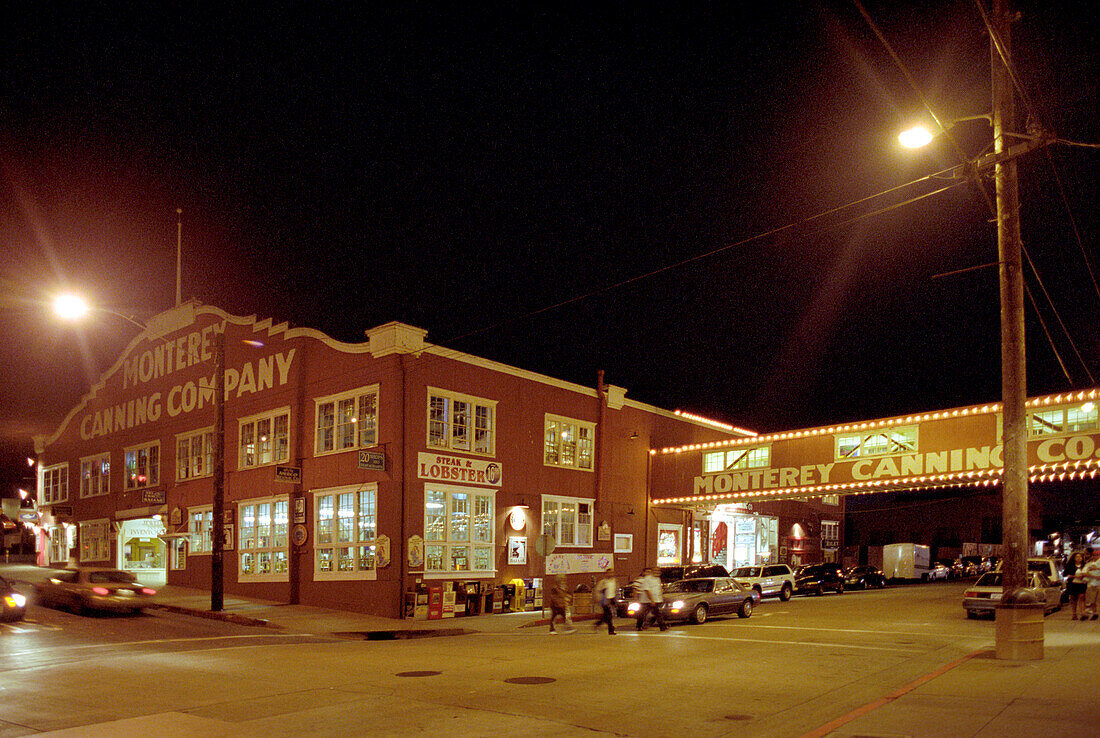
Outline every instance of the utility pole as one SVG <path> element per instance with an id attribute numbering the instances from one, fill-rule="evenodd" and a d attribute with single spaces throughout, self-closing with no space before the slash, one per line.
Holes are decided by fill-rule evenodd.
<path id="1" fill-rule="evenodd" d="M 213 500 L 212 523 L 211 592 L 211 611 L 220 612 L 223 608 L 224 557 L 225 530 L 224 487 L 225 402 L 224 396 L 225 343 L 225 333 L 226 325 L 222 324 L 215 332 L 215 352 L 214 359 L 215 381 L 215 402 L 216 414 L 214 439 Z"/>
<path id="2" fill-rule="evenodd" d="M 1002 503 L 1003 542 L 1002 585 L 1005 593 L 1025 587 L 1028 538 L 1028 499 L 1025 324 L 1021 234 L 1016 159 L 1007 157 L 995 164 L 996 211 L 999 263 L 1003 418 L 1003 453 L 1004 459 Z M 1001 58 L 1001 50 L 1010 60 L 1012 16 L 1008 0 L 993 0 L 992 25 L 1004 47 L 998 51 L 995 39 L 991 40 L 992 76 L 992 118 L 995 156 L 1011 147 L 1005 133 L 1015 131 L 1015 100 L 1010 72 Z"/>

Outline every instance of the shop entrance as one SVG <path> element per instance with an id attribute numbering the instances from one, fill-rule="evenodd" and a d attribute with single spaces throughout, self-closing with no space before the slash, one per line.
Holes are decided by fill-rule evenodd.
<path id="1" fill-rule="evenodd" d="M 731 571 L 741 566 L 774 563 L 778 560 L 778 518 L 745 511 L 734 506 L 718 506 L 709 516 L 708 527 L 709 539 L 705 549 L 709 563 L 721 564 Z"/>
<path id="2" fill-rule="evenodd" d="M 160 536 L 166 532 L 162 521 L 151 518 L 122 521 L 119 526 L 117 561 L 120 569 L 130 572 L 142 583 L 154 586 L 163 586 L 166 581 L 165 561 L 166 547 L 164 540 Z"/>

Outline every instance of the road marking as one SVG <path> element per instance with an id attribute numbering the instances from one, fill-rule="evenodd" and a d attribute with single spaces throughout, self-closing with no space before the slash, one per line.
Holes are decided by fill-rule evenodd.
<path id="1" fill-rule="evenodd" d="M 799 626 L 767 625 L 757 625 L 753 622 L 744 626 L 735 626 L 738 627 L 754 627 L 764 629 L 799 630 L 802 631 L 825 632 L 867 634 L 887 635 L 896 637 L 903 632 L 895 630 L 888 631 L 865 629 L 853 629 Z M 938 633 L 926 634 L 938 638 L 949 637 L 957 637 L 959 638 L 970 637 L 966 634 L 961 634 L 957 636 L 951 636 L 936 632 Z M 721 623 L 714 623 L 715 626 L 720 626 L 724 624 Z M 912 624 L 915 625 L 932 625 L 930 624 Z M 914 635 L 911 633 L 905 633 L 908 635 Z M 917 635 L 925 635 L 925 634 L 914 634 Z M 728 627 L 734 625 L 731 623 Z"/>
<path id="2" fill-rule="evenodd" d="M 927 649 L 913 648 L 901 648 L 885 646 L 869 646 L 849 644 L 831 643 L 807 641 L 795 641 L 764 639 L 760 638 L 726 637 L 694 635 L 676 632 L 668 635 L 667 637 L 679 639 L 698 640 L 733 641 L 765 644 L 770 645 L 789 645 L 802 647 L 837 648 L 856 650 L 879 651 L 890 651 L 902 653 L 913 653 L 922 652 Z M 657 634 L 647 634 L 647 637 L 656 637 Z M 636 632 L 632 635 L 643 636 Z"/>
<path id="3" fill-rule="evenodd" d="M 890 694 L 866 704 L 807 733 L 803 734 L 800 738 L 822 738 L 838 728 L 859 717 L 893 701 L 905 695 L 929 681 L 961 665 L 987 649 L 982 649 L 961 657 L 907 684 Z"/>
<path id="4" fill-rule="evenodd" d="M 263 633 L 261 634 L 251 634 L 216 636 L 209 636 L 186 638 L 157 639 L 141 641 L 117 642 L 103 642 L 93 644 L 58 646 L 13 652 L 10 655 L 17 656 L 32 655 L 58 651 L 77 651 L 86 649 L 121 648 L 154 644 L 187 643 L 240 639 L 275 638 L 285 638 L 300 637 L 304 634 L 294 633 Z"/>

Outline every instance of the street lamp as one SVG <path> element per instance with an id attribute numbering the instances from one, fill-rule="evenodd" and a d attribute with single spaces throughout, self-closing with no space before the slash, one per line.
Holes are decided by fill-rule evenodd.
<path id="1" fill-rule="evenodd" d="M 213 484 L 211 588 L 211 611 L 222 611 L 224 603 L 224 479 L 224 399 L 225 343 L 224 330 L 218 330 L 215 336 L 214 368 L 215 374 L 215 405 L 216 413 L 215 424 Z M 56 315 L 69 322 L 79 321 L 93 310 L 111 314 L 126 320 L 143 331 L 148 330 L 147 326 L 132 316 L 108 308 L 94 307 L 81 297 L 73 293 L 65 293 L 54 297 L 53 310 Z"/>
<path id="2" fill-rule="evenodd" d="M 1014 599 L 1013 594 L 1027 586 L 1028 524 L 1028 494 L 1024 293 L 1021 237 L 1016 159 L 1051 142 L 1050 135 L 1020 135 L 1011 131 L 1015 115 L 1015 102 L 1010 71 L 1002 59 L 1009 58 L 1010 18 L 1006 0 L 993 0 L 992 76 L 992 114 L 957 119 L 988 119 L 993 129 L 994 152 L 965 163 L 957 169 L 957 174 L 974 177 L 983 170 L 994 169 L 1000 296 L 1003 449 L 1002 504 L 1002 575 L 1003 603 Z M 1016 658 L 1014 644 L 1021 640 L 1018 625 L 1007 617 L 1003 628 L 999 608 L 996 634 L 997 658 Z M 933 138 L 929 132 L 911 129 L 898 137 L 904 145 L 927 145 Z M 1009 146 L 1009 137 L 1022 142 Z"/>

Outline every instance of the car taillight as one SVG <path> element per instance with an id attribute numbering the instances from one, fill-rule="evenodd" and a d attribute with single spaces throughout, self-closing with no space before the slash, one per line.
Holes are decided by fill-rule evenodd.
<path id="1" fill-rule="evenodd" d="M 110 594 L 110 590 L 106 588 L 100 587 L 94 587 L 92 590 L 93 593 L 98 595 L 105 596 Z"/>
<path id="2" fill-rule="evenodd" d="M 140 590 L 142 594 L 149 595 L 154 595 L 156 594 L 156 590 L 146 587 L 144 587 Z"/>
<path id="3" fill-rule="evenodd" d="M 976 597 L 978 593 L 973 591 L 966 591 L 964 595 L 964 597 L 970 598 L 972 597 Z"/>

